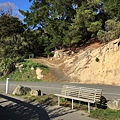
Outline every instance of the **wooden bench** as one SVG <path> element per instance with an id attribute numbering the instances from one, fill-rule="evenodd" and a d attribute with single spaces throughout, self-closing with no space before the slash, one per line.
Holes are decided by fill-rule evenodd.
<path id="1" fill-rule="evenodd" d="M 73 100 L 83 101 L 84 102 L 88 102 L 88 111 L 90 114 L 90 103 L 94 103 L 97 108 L 98 101 L 99 103 L 100 101 L 100 100 L 102 93 L 102 89 L 89 88 L 85 87 L 80 87 L 68 85 L 63 85 L 61 90 L 61 94 L 55 94 L 53 95 L 58 96 L 58 105 L 60 105 L 60 97 L 67 98 L 72 100 L 72 110 L 73 108 Z"/>

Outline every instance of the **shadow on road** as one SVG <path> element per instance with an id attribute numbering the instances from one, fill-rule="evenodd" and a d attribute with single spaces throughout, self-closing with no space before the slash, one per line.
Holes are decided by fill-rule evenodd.
<path id="1" fill-rule="evenodd" d="M 2 102 L 2 104 L 6 102 L 11 102 L 4 107 L 0 106 L 0 116 L 1 120 L 32 120 L 30 119 L 35 120 L 50 120 L 50 119 L 45 109 L 40 107 L 38 107 L 34 105 L 18 100 L 14 98 L 13 98 L 0 94 L 0 98 L 4 98 L 6 100 Z"/>
<path id="2" fill-rule="evenodd" d="M 49 109 L 48 104 L 39 105 L 41 104 L 39 104 L 33 105 L 32 102 L 28 102 L 30 103 L 23 101 L 19 100 L 15 98 L 11 97 L 1 94 L 0 95 L 0 120 L 51 120 L 49 119 L 53 120 L 54 118 L 62 116 L 69 113 L 75 112 L 75 109 L 74 111 L 70 110 L 66 110 L 62 107 L 50 107 Z M 46 111 L 47 109 L 47 113 Z M 49 113 L 49 117 L 48 115 Z"/>

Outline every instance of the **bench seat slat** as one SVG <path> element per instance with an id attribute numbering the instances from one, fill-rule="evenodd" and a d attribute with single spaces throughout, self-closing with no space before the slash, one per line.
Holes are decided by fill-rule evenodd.
<path id="1" fill-rule="evenodd" d="M 54 94 L 57 96 L 66 98 L 71 99 L 77 100 L 85 102 L 96 103 L 92 100 L 84 99 L 83 98 L 79 98 L 68 96 L 63 95 L 59 94 Z"/>

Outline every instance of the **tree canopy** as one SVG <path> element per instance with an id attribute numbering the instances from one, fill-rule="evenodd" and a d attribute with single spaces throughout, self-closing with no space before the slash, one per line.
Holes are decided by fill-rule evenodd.
<path id="1" fill-rule="evenodd" d="M 20 10 L 20 11 L 24 16 L 24 21 L 26 25 L 27 32 L 28 32 L 32 31 L 33 33 L 29 39 L 33 36 L 34 36 L 34 40 L 27 40 L 32 42 L 33 43 L 32 41 L 37 40 L 36 44 L 40 43 L 39 44 L 39 48 L 42 48 L 42 51 L 35 51 L 38 52 L 43 52 L 46 54 L 50 54 L 51 49 L 59 48 L 59 49 L 63 47 L 64 46 L 69 47 L 73 44 L 75 43 L 80 46 L 81 42 L 81 41 L 85 41 L 81 43 L 87 44 L 85 43 L 92 38 L 98 39 L 102 42 L 107 42 L 112 39 L 118 38 L 120 34 L 119 31 L 120 9 L 119 11 L 120 1 L 118 0 L 83 0 L 85 1 L 79 0 L 55 0 L 57 1 L 49 0 L 28 0 L 33 3 L 32 4 L 29 9 L 28 11 L 24 11 Z M 110 28 L 112 24 L 114 24 L 114 28 Z M 105 36 L 108 36 L 106 37 L 110 39 L 108 41 Z M 111 37 L 111 34 L 115 34 L 113 35 Z"/>
<path id="2" fill-rule="evenodd" d="M 0 75 L 7 74 L 14 70 L 15 68 L 15 63 L 17 60 L 18 56 L 21 56 L 22 55 L 22 51 L 24 51 L 23 48 L 22 44 L 23 40 L 22 35 L 24 31 L 24 28 L 22 23 L 19 19 L 8 14 L 2 14 L 0 17 L 0 46 Z"/>

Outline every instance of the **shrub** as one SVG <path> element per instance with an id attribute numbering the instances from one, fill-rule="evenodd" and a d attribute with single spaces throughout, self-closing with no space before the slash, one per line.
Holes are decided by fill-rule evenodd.
<path id="1" fill-rule="evenodd" d="M 98 62 L 100 61 L 99 58 L 96 57 L 95 61 Z"/>

